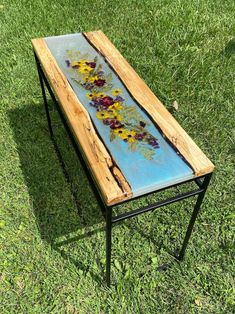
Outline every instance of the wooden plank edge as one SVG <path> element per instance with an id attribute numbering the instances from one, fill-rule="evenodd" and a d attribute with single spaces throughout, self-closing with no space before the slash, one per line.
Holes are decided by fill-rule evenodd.
<path id="1" fill-rule="evenodd" d="M 214 168 L 213 164 L 181 126 L 149 88 L 147 85 L 139 76 L 120 53 L 103 32 L 99 30 L 100 31 L 88 32 L 84 32 L 83 34 L 88 41 L 107 61 L 111 67 L 123 83 L 129 92 L 141 107 L 150 114 L 166 138 L 181 155 L 192 168 L 196 177 L 213 172 Z M 134 76 L 135 81 L 145 89 L 145 94 L 146 102 L 148 105 L 147 109 L 141 102 L 138 96 L 139 92 L 138 88 L 135 90 L 132 85 Z M 153 115 L 149 113 L 149 107 L 153 111 Z M 119 71 L 121 68 L 125 68 L 124 72 Z M 154 105 L 149 105 L 151 101 Z M 130 73 L 130 77 L 128 77 L 128 72 Z"/>
<path id="2" fill-rule="evenodd" d="M 124 200 L 132 198 L 133 194 L 130 186 L 126 179 L 109 154 L 104 145 L 95 131 L 95 129 L 88 113 L 77 97 L 69 83 L 61 70 L 43 38 L 32 39 L 33 48 L 39 60 L 45 74 L 58 100 L 58 102 L 75 137 L 77 143 L 88 166 L 91 170 L 93 176 L 98 185 L 105 203 L 110 206 L 118 203 Z M 78 115 L 82 116 L 84 133 L 86 134 L 88 142 L 90 138 L 94 138 L 90 146 L 92 152 L 96 159 L 95 165 L 89 158 L 85 152 L 83 147 L 84 139 L 81 138 L 80 133 L 76 132 L 73 126 L 76 121 L 71 122 L 71 114 L 74 114 L 78 119 Z M 104 172 L 106 182 L 102 184 L 98 175 L 97 166 L 100 166 Z M 68 113 L 63 104 L 63 100 L 70 102 L 71 106 L 70 111 L 73 106 L 73 112 Z M 110 185 L 114 187 L 116 193 L 107 193 L 107 185 Z M 61 94 L 61 83 L 63 87 L 63 92 L 66 91 L 66 95 L 62 97 Z M 103 155 L 103 160 L 100 161 L 99 153 Z"/>

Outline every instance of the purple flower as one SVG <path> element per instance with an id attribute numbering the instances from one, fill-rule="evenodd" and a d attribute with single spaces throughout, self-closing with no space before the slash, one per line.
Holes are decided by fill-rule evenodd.
<path id="1" fill-rule="evenodd" d="M 98 108 L 98 104 L 94 102 L 93 102 L 88 103 L 93 107 Z"/>
<path id="2" fill-rule="evenodd" d="M 124 100 L 121 96 L 117 96 L 115 99 L 115 102 L 124 102 Z"/>
<path id="3" fill-rule="evenodd" d="M 113 98 L 109 96 L 104 96 L 106 97 L 101 98 L 99 101 L 100 104 L 108 107 L 109 106 L 113 104 L 114 102 Z"/>
<path id="4" fill-rule="evenodd" d="M 94 62 L 87 62 L 85 63 L 91 67 L 91 68 L 95 68 L 96 67 L 96 63 Z"/>
<path id="5" fill-rule="evenodd" d="M 148 139 L 148 143 L 152 146 L 154 147 L 152 148 L 159 148 L 159 143 L 158 145 L 157 139 L 153 138 L 155 137 L 151 137 L 149 138 Z"/>
<path id="6" fill-rule="evenodd" d="M 117 120 L 113 120 L 110 125 L 111 130 L 112 129 L 115 129 L 123 127 L 123 124 L 119 123 L 121 122 Z"/>
<path id="7" fill-rule="evenodd" d="M 104 111 L 107 110 L 108 105 L 107 107 L 107 105 L 103 105 L 99 104 L 98 107 L 99 112 L 100 111 Z"/>
<path id="8" fill-rule="evenodd" d="M 93 84 L 89 83 L 84 83 L 82 84 L 85 89 L 87 90 L 91 90 L 94 86 Z"/>
<path id="9" fill-rule="evenodd" d="M 68 68 L 70 65 L 70 61 L 69 60 L 65 60 L 65 62 Z"/>
<path id="10" fill-rule="evenodd" d="M 106 82 L 104 79 L 97 79 L 99 80 L 95 80 L 94 83 L 95 85 L 100 87 L 104 85 Z"/>
<path id="11" fill-rule="evenodd" d="M 144 134 L 142 133 L 138 133 L 140 134 L 136 134 L 135 137 L 136 139 L 140 141 L 144 139 Z"/>
<path id="12" fill-rule="evenodd" d="M 113 120 L 108 118 L 107 119 L 103 119 L 103 123 L 106 125 L 110 125 L 111 124 Z"/>

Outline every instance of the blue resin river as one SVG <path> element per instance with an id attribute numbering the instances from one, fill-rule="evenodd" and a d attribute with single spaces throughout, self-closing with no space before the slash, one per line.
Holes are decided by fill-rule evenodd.
<path id="1" fill-rule="evenodd" d="M 44 38 L 57 63 L 71 85 L 78 98 L 89 113 L 93 123 L 102 138 L 104 144 L 111 153 L 112 157 L 130 185 L 134 196 L 140 195 L 189 179 L 193 177 L 193 171 L 166 141 L 148 116 L 131 97 L 127 89 L 105 61 L 103 57 L 93 48 L 82 34 L 68 35 Z M 95 66 L 92 62 L 94 59 L 96 64 L 99 64 L 103 73 L 109 74 L 109 84 L 113 86 L 113 90 L 121 91 L 121 99 L 124 100 L 126 108 L 135 106 L 136 113 L 142 117 L 141 122 L 146 129 L 149 136 L 149 145 L 145 143 L 141 146 L 139 140 L 146 132 L 138 135 L 134 132 L 125 133 L 120 139 L 118 132 L 123 128 L 115 129 L 115 124 L 112 130 L 110 129 L 112 125 L 107 125 L 110 120 L 108 118 L 105 125 L 104 119 L 98 118 L 101 113 L 97 114 L 97 110 L 91 100 L 88 96 L 89 90 L 77 83 L 72 70 L 76 67 L 76 62 L 68 60 L 68 54 L 71 55 L 77 52 L 82 56 L 85 55 L 87 60 L 91 60 L 90 65 L 81 67 L 80 71 L 92 70 L 89 68 Z M 137 149 L 130 150 L 131 142 L 136 142 L 140 147 L 143 147 L 142 151 Z M 148 147 L 151 154 L 151 158 L 145 158 L 142 152 L 145 148 L 148 156 Z M 95 82 L 98 87 L 105 83 L 97 78 Z M 111 134 L 118 135 L 114 139 L 110 140 L 110 131 L 115 131 Z M 105 92 L 109 96 L 115 97 L 109 92 Z M 85 86 L 89 89 L 89 83 Z"/>

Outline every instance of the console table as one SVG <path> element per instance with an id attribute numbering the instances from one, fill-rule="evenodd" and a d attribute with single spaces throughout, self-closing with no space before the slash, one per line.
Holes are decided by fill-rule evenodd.
<path id="1" fill-rule="evenodd" d="M 78 156 L 82 162 L 99 201 L 105 212 L 106 222 L 106 283 L 110 285 L 111 251 L 112 243 L 112 225 L 126 219 L 187 198 L 192 196 L 199 195 L 197 199 L 180 252 L 176 257 L 179 261 L 183 259 L 190 236 L 213 171 L 214 166 L 211 162 L 128 63 L 102 31 L 90 32 L 34 39 L 32 41 L 47 118 L 51 137 L 54 139 L 46 94 L 46 87 L 52 98 L 77 152 Z M 170 198 L 118 215 L 113 215 L 113 208 L 122 203 L 189 182 L 196 184 L 194 189 Z"/>

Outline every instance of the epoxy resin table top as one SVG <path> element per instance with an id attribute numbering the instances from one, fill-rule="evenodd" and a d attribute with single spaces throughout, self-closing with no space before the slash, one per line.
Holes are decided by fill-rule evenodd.
<path id="1" fill-rule="evenodd" d="M 177 140 L 171 138 L 156 118 L 158 109 L 149 97 L 144 97 L 146 92 L 144 82 L 142 90 L 138 83 L 139 77 L 115 48 L 108 40 L 107 49 L 101 48 L 104 43 L 101 37 L 108 38 L 101 32 L 83 33 L 43 38 L 43 45 L 52 66 L 57 70 L 51 75 L 47 63 L 42 56 L 43 52 L 38 45 L 37 39 L 33 41 L 34 48 L 51 83 L 54 90 L 58 97 L 63 110 L 77 139 L 79 145 L 101 191 L 102 196 L 107 204 L 114 204 L 130 198 L 145 194 L 192 178 L 213 170 L 213 166 L 192 140 L 192 142 L 198 150 L 196 154 L 203 154 L 204 160 L 210 167 L 202 173 L 196 173 L 198 170 L 181 148 L 177 146 Z M 60 98 L 61 88 L 73 95 L 70 103 L 67 94 L 67 103 Z M 57 75 L 59 80 L 63 79 L 64 88 L 57 85 Z M 137 78 L 128 77 L 127 73 L 133 71 Z M 167 121 L 173 128 L 176 122 L 172 116 L 167 112 L 172 118 L 174 123 Z M 138 94 L 133 93 L 134 88 L 138 89 Z M 115 193 L 111 186 L 116 184 Z M 101 38 L 96 38 L 96 33 L 100 34 Z M 81 133 L 84 138 L 81 141 Z M 142 97 L 137 96 L 142 93 Z M 109 172 L 107 177 L 105 172 Z M 100 167 L 99 171 L 95 168 Z"/>

